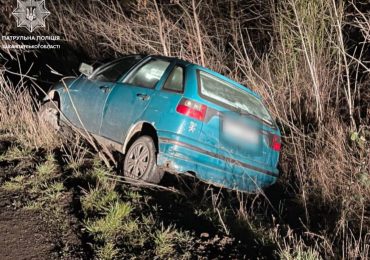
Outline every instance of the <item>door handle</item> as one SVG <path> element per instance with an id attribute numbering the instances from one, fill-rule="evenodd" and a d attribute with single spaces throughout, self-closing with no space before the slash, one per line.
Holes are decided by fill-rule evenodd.
<path id="1" fill-rule="evenodd" d="M 144 101 L 147 100 L 151 99 L 150 98 L 150 96 L 146 94 L 141 93 L 137 93 L 136 96 L 140 99 Z"/>
<path id="2" fill-rule="evenodd" d="M 110 87 L 106 86 L 100 86 L 99 89 L 105 93 L 109 92 L 110 91 Z"/>

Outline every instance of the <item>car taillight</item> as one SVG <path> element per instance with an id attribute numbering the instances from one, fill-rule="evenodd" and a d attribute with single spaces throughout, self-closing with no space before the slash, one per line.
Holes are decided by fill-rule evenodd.
<path id="1" fill-rule="evenodd" d="M 270 147 L 275 151 L 280 151 L 281 149 L 281 140 L 280 136 L 276 135 L 273 135 L 271 141 Z"/>
<path id="2" fill-rule="evenodd" d="M 203 121 L 205 118 L 207 110 L 207 106 L 199 103 L 195 101 L 190 100 L 185 98 L 183 98 L 178 105 L 176 109 L 177 112 L 181 114 L 185 115 L 198 120 Z"/>

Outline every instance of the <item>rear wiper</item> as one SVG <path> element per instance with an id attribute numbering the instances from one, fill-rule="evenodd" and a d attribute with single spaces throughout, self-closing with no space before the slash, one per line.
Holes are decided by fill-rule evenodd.
<path id="1" fill-rule="evenodd" d="M 269 121 L 265 119 L 259 117 L 251 113 L 240 108 L 235 107 L 234 110 L 236 112 L 242 116 L 248 116 L 253 118 L 259 121 L 261 121 L 268 124 L 268 125 L 272 125 L 272 122 Z"/>
<path id="2" fill-rule="evenodd" d="M 254 115 L 240 108 L 235 107 L 234 110 L 236 112 L 243 116 L 244 115 L 255 117 Z"/>

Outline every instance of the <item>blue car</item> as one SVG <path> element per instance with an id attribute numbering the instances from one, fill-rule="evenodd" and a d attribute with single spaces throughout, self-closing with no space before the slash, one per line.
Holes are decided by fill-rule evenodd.
<path id="1" fill-rule="evenodd" d="M 40 111 L 40 116 L 56 127 L 64 122 L 88 131 L 99 142 L 125 155 L 123 163 L 123 173 L 126 177 L 156 183 L 160 181 L 164 172 L 193 174 L 206 183 L 240 191 L 255 192 L 274 183 L 280 174 L 277 168 L 281 144 L 280 132 L 275 122 L 257 94 L 245 87 L 230 79 L 204 67 L 171 57 L 155 56 L 129 55 L 105 64 L 94 70 L 91 66 L 83 63 L 80 68 L 81 76 L 56 84 L 48 94 Z"/>

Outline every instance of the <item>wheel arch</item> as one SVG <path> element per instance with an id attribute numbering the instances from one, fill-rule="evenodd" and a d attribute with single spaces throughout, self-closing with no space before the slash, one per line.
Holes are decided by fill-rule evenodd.
<path id="1" fill-rule="evenodd" d="M 125 154 L 129 148 L 132 143 L 138 138 L 141 136 L 146 135 L 150 136 L 152 138 L 155 145 L 157 152 L 159 148 L 157 129 L 153 126 L 153 124 L 146 121 L 140 121 L 136 123 L 129 129 L 127 136 L 126 134 L 126 136 L 123 144 L 122 151 Z"/>
<path id="2" fill-rule="evenodd" d="M 51 101 L 55 101 L 60 107 L 60 95 L 58 91 L 56 90 L 51 90 L 44 99 L 43 101 L 46 102 Z"/>

